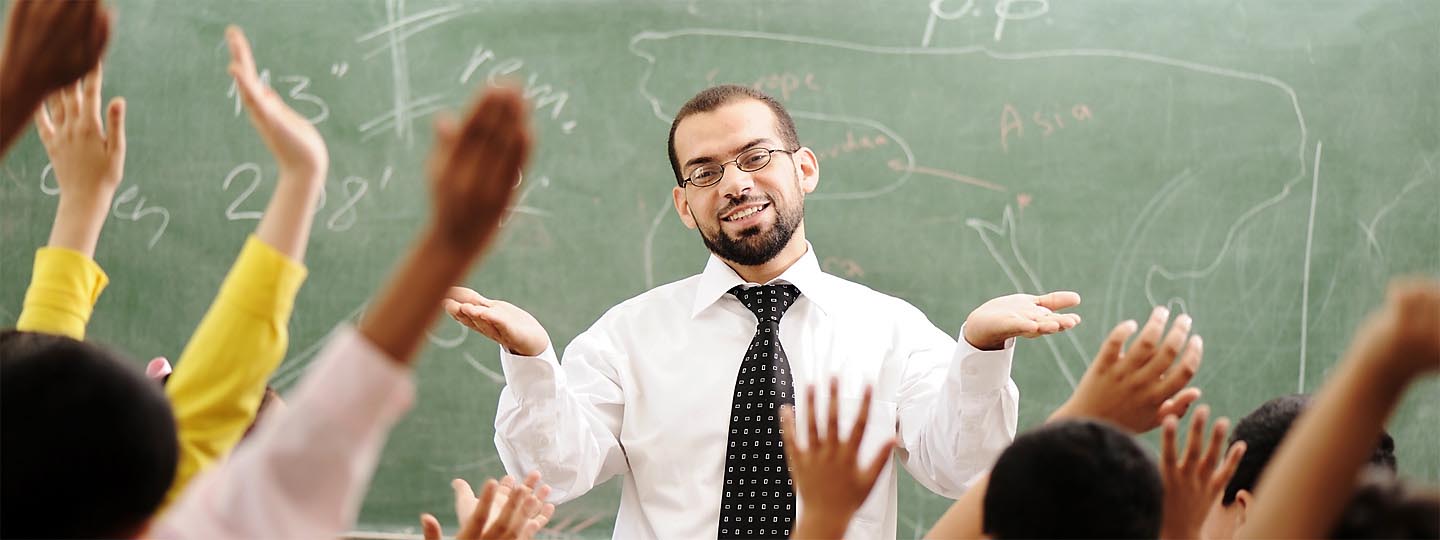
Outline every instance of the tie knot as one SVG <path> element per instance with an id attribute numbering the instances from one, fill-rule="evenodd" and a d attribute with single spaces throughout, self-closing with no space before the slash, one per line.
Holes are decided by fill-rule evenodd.
<path id="1" fill-rule="evenodd" d="M 775 284 L 752 287 L 747 289 L 742 286 L 733 287 L 729 292 L 742 302 L 750 311 L 756 315 L 758 321 L 777 323 L 783 315 L 800 296 L 799 288 L 789 284 Z"/>

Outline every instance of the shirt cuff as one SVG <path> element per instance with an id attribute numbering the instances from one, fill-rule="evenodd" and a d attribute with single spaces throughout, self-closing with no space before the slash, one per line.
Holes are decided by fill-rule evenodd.
<path id="1" fill-rule="evenodd" d="M 415 392 L 411 369 L 393 360 L 350 325 L 342 324 L 336 328 L 295 394 L 295 399 L 288 412 L 292 415 L 301 410 L 314 411 L 313 415 L 321 425 L 332 425 L 343 429 L 360 440 L 385 432 L 412 406 Z"/>
<path id="2" fill-rule="evenodd" d="M 293 302 L 307 274 L 306 268 L 300 263 L 290 259 L 252 234 L 248 238 L 237 260 L 223 283 L 217 300 L 233 305 L 253 314 L 267 318 L 277 317 L 279 321 L 288 318 L 293 308 Z"/>
<path id="3" fill-rule="evenodd" d="M 504 346 L 500 347 L 500 362 L 507 384 L 518 401 L 522 403 L 528 400 L 553 396 L 559 369 L 558 357 L 552 345 L 547 345 L 546 350 L 537 356 L 524 356 L 511 353 Z"/>
<path id="4" fill-rule="evenodd" d="M 955 365 L 958 369 L 951 369 L 951 375 L 960 377 L 962 390 L 966 392 L 986 392 L 1003 388 L 1009 383 L 1016 338 L 1008 338 L 1001 349 L 992 351 L 979 350 L 965 339 L 963 325 L 958 337 L 955 355 Z"/>
<path id="5" fill-rule="evenodd" d="M 108 277 L 93 259 L 77 251 L 56 247 L 42 247 L 36 251 L 31 282 L 23 302 L 22 314 L 15 324 L 18 330 L 58 334 L 83 340 L 85 328 L 101 293 L 109 282 Z"/>

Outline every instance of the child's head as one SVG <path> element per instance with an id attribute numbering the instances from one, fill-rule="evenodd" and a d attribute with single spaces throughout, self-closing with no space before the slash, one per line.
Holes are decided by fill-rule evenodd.
<path id="1" fill-rule="evenodd" d="M 0 332 L 0 461 L 0 537 L 72 537 L 101 538 L 134 537 L 142 532 L 170 486 L 177 468 L 178 446 L 173 414 L 160 386 L 145 377 L 137 367 L 117 355 L 94 345 L 58 336 L 10 330 Z"/>
<path id="2" fill-rule="evenodd" d="M 1293 394 L 1274 398 L 1262 404 L 1239 421 L 1231 435 L 1230 442 L 1245 441 L 1247 449 L 1220 500 L 1212 507 L 1204 526 L 1205 536 L 1212 538 L 1233 538 L 1246 519 L 1245 514 L 1255 497 L 1254 489 L 1262 473 L 1291 427 L 1310 401 L 1310 396 L 1303 394 Z M 1396 469 L 1393 438 L 1383 431 L 1370 458 L 1371 464 L 1392 474 Z"/>
<path id="3" fill-rule="evenodd" d="M 1362 475 L 1356 487 L 1355 492 L 1331 533 L 1331 538 L 1440 538 L 1440 493 L 1417 489 L 1404 483 L 1391 470 L 1372 464 Z"/>
<path id="4" fill-rule="evenodd" d="M 1157 538 L 1160 532 L 1163 497 L 1162 484 L 1156 464 L 1130 435 L 1108 424 L 1091 420 L 1069 420 L 1048 424 L 1021 435 L 1003 452 L 992 470 L 983 505 L 983 529 L 991 538 L 1059 538 L 1064 537 Z"/>

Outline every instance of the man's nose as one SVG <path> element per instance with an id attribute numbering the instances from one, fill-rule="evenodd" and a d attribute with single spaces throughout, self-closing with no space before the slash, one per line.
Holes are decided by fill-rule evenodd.
<path id="1" fill-rule="evenodd" d="M 737 165 L 731 170 L 727 164 L 727 170 L 722 177 L 721 183 L 718 187 L 724 197 L 731 200 L 744 199 L 755 185 L 754 177 L 751 173 L 740 170 Z"/>

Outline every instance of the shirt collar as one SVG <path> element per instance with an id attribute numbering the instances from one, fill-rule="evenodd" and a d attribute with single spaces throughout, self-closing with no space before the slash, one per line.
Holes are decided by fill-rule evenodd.
<path id="1" fill-rule="evenodd" d="M 787 283 L 793 285 L 824 311 L 829 296 L 828 275 L 823 272 L 814 253 L 813 246 L 807 241 L 805 254 L 777 277 L 766 284 Z M 697 288 L 691 315 L 692 319 L 720 299 L 731 289 L 738 285 L 747 285 L 747 282 L 720 258 L 711 253 L 703 271 Z"/>

